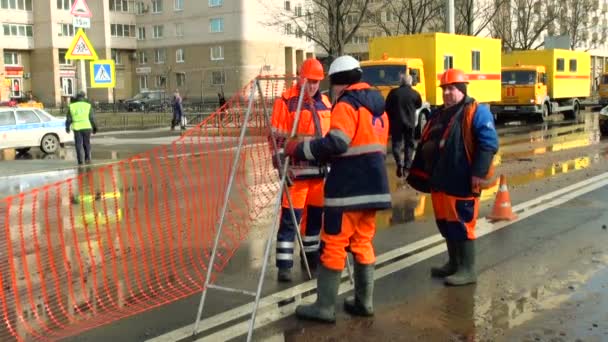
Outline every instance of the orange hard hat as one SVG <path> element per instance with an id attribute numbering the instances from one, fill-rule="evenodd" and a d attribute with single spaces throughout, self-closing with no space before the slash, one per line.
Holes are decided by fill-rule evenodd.
<path id="1" fill-rule="evenodd" d="M 459 83 L 463 83 L 468 84 L 469 82 L 468 78 L 462 70 L 458 69 L 449 69 L 445 71 L 441 77 L 440 82 L 440 87 L 452 84 Z"/>
<path id="2" fill-rule="evenodd" d="M 301 67 L 300 72 L 300 76 L 307 79 L 312 80 L 317 80 L 319 81 L 324 79 L 324 72 L 323 67 L 319 60 L 315 58 L 309 58 L 304 61 Z"/>

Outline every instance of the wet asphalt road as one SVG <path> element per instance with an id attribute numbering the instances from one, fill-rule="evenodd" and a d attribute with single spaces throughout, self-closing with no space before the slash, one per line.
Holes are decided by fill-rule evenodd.
<path id="1" fill-rule="evenodd" d="M 582 269 L 562 252 L 569 250 L 573 253 L 586 244 L 606 242 L 608 234 L 592 227 L 590 223 L 599 218 L 608 194 L 605 189 L 592 194 L 597 196 L 578 206 L 576 210 L 552 209 L 538 216 L 518 223 L 513 227 L 480 239 L 478 265 L 482 272 L 478 286 L 461 289 L 448 289 L 427 277 L 430 264 L 441 263 L 443 256 L 436 257 L 378 281 L 376 295 L 377 316 L 372 320 L 350 320 L 342 313 L 340 322 L 334 329 L 287 319 L 257 332 L 256 337 L 261 340 L 340 340 L 498 340 L 512 336 L 516 340 L 536 339 L 537 335 L 527 335 L 530 331 L 543 334 L 540 340 L 548 340 L 549 335 L 569 341 L 573 335 L 562 336 L 563 329 L 549 328 L 549 333 L 544 327 L 557 325 L 547 317 L 546 309 L 534 315 L 525 310 L 527 301 L 539 301 L 520 294 L 537 291 L 537 284 L 547 280 L 539 276 L 537 269 L 522 270 L 531 265 L 543 265 L 540 269 L 558 280 L 554 288 L 542 291 L 551 297 L 561 295 L 561 285 L 572 282 L 568 276 L 571 269 Z M 600 142 L 596 115 L 582 123 L 562 122 L 551 124 L 509 125 L 500 127 L 502 163 L 506 164 L 534 158 L 539 155 L 594 145 Z M 68 339 L 76 341 L 141 341 L 192 322 L 199 297 L 195 296 L 105 326 Z M 408 196 L 397 201 L 395 208 L 380 215 L 378 223 L 381 229 L 376 240 L 379 253 L 436 233 L 428 200 L 425 196 Z M 0 163 L 20 163 L 14 169 L 13 176 L 0 183 L 0 197 L 78 174 L 73 167 L 74 156 L 69 147 L 59 159 L 41 159 L 36 152 L 19 160 Z M 177 135 L 171 132 L 146 132 L 134 134 L 117 134 L 101 136 L 95 141 L 94 160 L 102 164 L 170 142 Z M 226 284 L 238 283 L 241 287 L 253 288 L 262 255 L 264 227 L 252 228 L 250 237 L 239 250 L 223 274 L 222 282 Z M 520 185 L 555 176 L 568 170 L 580 170 L 597 161 L 585 155 L 553 166 L 513 175 L 511 184 Z M 575 291 L 566 292 L 602 299 L 602 274 L 588 267 L 589 279 L 599 279 L 598 283 L 579 279 Z M 237 296 L 210 296 L 205 317 L 247 301 Z M 274 284 L 274 271 L 271 266 L 264 293 L 270 293 L 286 286 Z M 532 317 L 517 324 L 503 323 L 518 311 L 523 311 L 518 317 Z M 41 175 L 18 175 L 22 173 L 51 168 L 58 170 Z M 591 254 L 604 259 L 605 251 L 593 249 Z M 581 335 L 584 329 L 573 324 L 571 329 Z M 590 261 L 591 266 L 605 265 L 605 261 Z M 391 177 L 391 188 L 399 188 L 398 182 Z M 502 310 L 508 313 L 488 320 Z M 492 203 L 493 197 L 490 193 L 484 201 Z M 554 260 L 568 261 L 567 267 Z M 579 226 L 579 222 L 589 222 L 589 226 Z M 558 220 L 559 229 L 550 220 Z M 394 173 L 389 163 L 389 173 Z"/>

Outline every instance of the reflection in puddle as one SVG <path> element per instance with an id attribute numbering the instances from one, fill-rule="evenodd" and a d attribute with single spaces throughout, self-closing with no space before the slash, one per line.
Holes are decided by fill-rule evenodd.
<path id="1" fill-rule="evenodd" d="M 389 167 L 389 181 L 393 196 L 393 208 L 378 213 L 377 224 L 379 228 L 388 228 L 395 224 L 401 224 L 409 222 L 432 219 L 433 212 L 430 195 L 417 193 L 408 197 L 407 195 L 400 193 L 405 187 L 404 182 L 394 177 L 394 164 Z M 548 179 L 557 175 L 579 170 L 585 169 L 605 158 L 608 154 L 603 154 L 597 153 L 591 156 L 587 156 L 556 163 L 550 166 L 543 168 L 539 168 L 524 174 L 509 175 L 508 180 L 509 186 L 517 186 L 526 184 L 543 179 Z M 498 183 L 495 186 L 483 192 L 480 198 L 481 202 L 490 201 L 494 200 L 498 187 Z"/>
<path id="2" fill-rule="evenodd" d="M 37 149 L 34 149 L 24 153 L 16 152 L 12 150 L 3 150 L 0 156 L 0 161 L 27 160 L 52 160 L 77 161 L 75 149 L 72 145 L 64 148 L 60 148 L 55 154 L 46 154 Z M 128 155 L 122 152 L 97 150 L 93 147 L 92 156 L 93 160 L 116 160 L 123 159 Z"/>

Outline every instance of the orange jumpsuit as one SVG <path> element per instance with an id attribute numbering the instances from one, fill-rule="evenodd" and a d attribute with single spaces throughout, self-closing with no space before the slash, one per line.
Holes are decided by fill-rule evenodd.
<path id="1" fill-rule="evenodd" d="M 331 169 L 325 183 L 324 217 L 320 261 L 326 268 L 341 271 L 345 266 L 347 248 L 352 253 L 359 264 L 366 265 L 375 263 L 375 255 L 372 242 L 376 229 L 376 211 L 392 207 L 385 163 L 386 147 L 388 140 L 389 124 L 387 115 L 384 111 L 384 101 L 380 93 L 365 83 L 357 83 L 347 87 L 336 103 L 332 110 L 330 131 L 324 138 L 300 143 L 295 151 L 295 159 L 302 160 L 330 161 Z"/>
<path id="2" fill-rule="evenodd" d="M 301 231 L 305 254 L 312 258 L 319 252 L 319 236 L 322 225 L 323 209 L 323 187 L 326 168 L 318 162 L 303 161 L 299 162 L 292 161 L 288 175 L 294 184 L 288 187 L 297 220 L 301 220 Z M 327 97 L 319 92 L 311 98 L 305 95 L 297 130 L 297 136 L 306 139 L 311 139 L 325 135 L 329 131 L 331 103 Z M 286 139 L 288 139 L 295 121 L 298 100 L 301 88 L 297 85 L 284 92 L 280 98 L 275 101 L 272 115 L 271 124 L 274 138 L 277 144 L 277 151 L 273 151 L 273 161 L 281 157 Z M 284 193 L 282 204 L 281 220 L 277 237 L 276 254 L 276 267 L 281 268 L 289 268 L 293 267 L 295 228 L 289 209 L 289 204 Z"/>

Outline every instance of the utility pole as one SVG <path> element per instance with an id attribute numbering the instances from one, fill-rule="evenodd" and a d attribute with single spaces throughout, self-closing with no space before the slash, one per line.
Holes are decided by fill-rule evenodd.
<path id="1" fill-rule="evenodd" d="M 454 0 L 447 0 L 446 3 L 447 10 L 446 11 L 447 15 L 446 26 L 446 31 L 451 34 L 455 34 L 455 17 Z"/>

